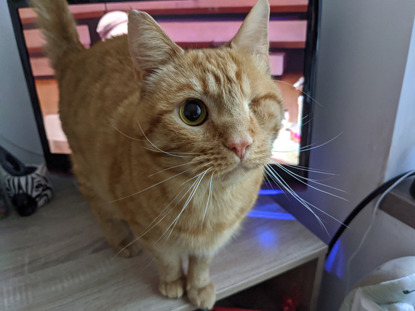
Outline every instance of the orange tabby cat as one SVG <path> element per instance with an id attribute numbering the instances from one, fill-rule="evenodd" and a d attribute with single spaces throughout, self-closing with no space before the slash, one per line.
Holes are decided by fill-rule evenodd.
<path id="1" fill-rule="evenodd" d="M 87 51 L 80 43 L 73 19 L 64 0 L 33 0 L 38 16 L 37 22 L 47 41 L 45 49 L 58 78 L 60 95 L 60 117 L 72 151 L 73 169 L 79 181 L 82 193 L 88 201 L 101 226 L 106 238 L 116 253 L 126 257 L 135 255 L 138 250 L 136 241 L 153 256 L 158 267 L 160 279 L 159 292 L 168 297 L 181 297 L 186 290 L 189 300 L 199 308 L 211 308 L 215 301 L 214 287 L 209 278 L 209 267 L 212 257 L 236 232 L 244 217 L 254 204 L 263 178 L 263 172 L 271 154 L 271 148 L 280 128 L 283 112 L 281 96 L 270 75 L 268 52 L 268 33 L 269 5 L 267 0 L 258 1 L 231 42 L 217 49 L 184 50 L 175 44 L 149 15 L 143 12 L 131 11 L 129 15 L 128 36 L 121 36 L 96 44 Z M 181 255 L 189 257 L 187 278 L 182 270 Z"/>

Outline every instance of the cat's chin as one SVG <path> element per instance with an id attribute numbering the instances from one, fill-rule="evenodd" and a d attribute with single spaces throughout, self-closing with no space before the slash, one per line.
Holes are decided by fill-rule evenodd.
<path id="1" fill-rule="evenodd" d="M 223 173 L 220 176 L 221 181 L 226 185 L 227 184 L 234 184 L 239 182 L 246 178 L 248 178 L 248 175 L 252 168 L 250 168 L 245 165 L 241 163 L 235 167 L 230 170 Z"/>

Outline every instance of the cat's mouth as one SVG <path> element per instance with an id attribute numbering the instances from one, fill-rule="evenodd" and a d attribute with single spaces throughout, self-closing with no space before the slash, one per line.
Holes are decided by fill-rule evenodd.
<path id="1" fill-rule="evenodd" d="M 229 170 L 222 173 L 221 176 L 222 180 L 229 182 L 229 181 L 234 182 L 236 182 L 243 178 L 247 176 L 246 173 L 250 170 L 252 169 L 246 165 L 247 164 L 242 161 L 241 161 L 234 167 Z"/>

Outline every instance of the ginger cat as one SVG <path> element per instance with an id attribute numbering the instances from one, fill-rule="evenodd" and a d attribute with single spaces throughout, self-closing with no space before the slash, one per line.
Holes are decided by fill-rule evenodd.
<path id="1" fill-rule="evenodd" d="M 158 267 L 160 281 L 159 289 L 162 294 L 172 298 L 181 297 L 185 292 L 192 303 L 199 308 L 211 308 L 215 301 L 215 289 L 209 278 L 209 267 L 212 257 L 237 231 L 244 217 L 254 204 L 263 178 L 264 167 L 269 160 L 273 143 L 280 129 L 283 115 L 282 98 L 270 75 L 268 52 L 269 47 L 268 36 L 269 4 L 267 0 L 261 0 L 255 5 L 232 41 L 216 49 L 184 50 L 174 43 L 149 14 L 132 10 L 129 14 L 128 36 L 120 36 L 97 44 L 87 50 L 80 43 L 73 18 L 64 0 L 34 0 L 32 3 L 38 15 L 37 22 L 46 39 L 45 50 L 56 73 L 60 94 L 60 117 L 72 151 L 73 170 L 79 182 L 82 194 L 89 202 L 109 243 L 117 254 L 127 257 L 137 254 L 137 243 L 153 256 Z M 187 276 L 182 270 L 181 256 L 189 256 Z"/>

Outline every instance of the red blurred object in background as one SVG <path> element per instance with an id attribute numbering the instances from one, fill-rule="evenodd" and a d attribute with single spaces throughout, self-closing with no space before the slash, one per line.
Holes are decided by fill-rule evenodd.
<path id="1" fill-rule="evenodd" d="M 290 296 L 284 296 L 283 298 L 283 302 L 281 305 L 282 311 L 296 311 L 300 304 L 298 289 L 296 285 L 293 286 Z"/>
<path id="2" fill-rule="evenodd" d="M 261 310 L 245 309 L 237 308 L 221 307 L 215 307 L 211 310 L 214 311 L 259 311 Z"/>

